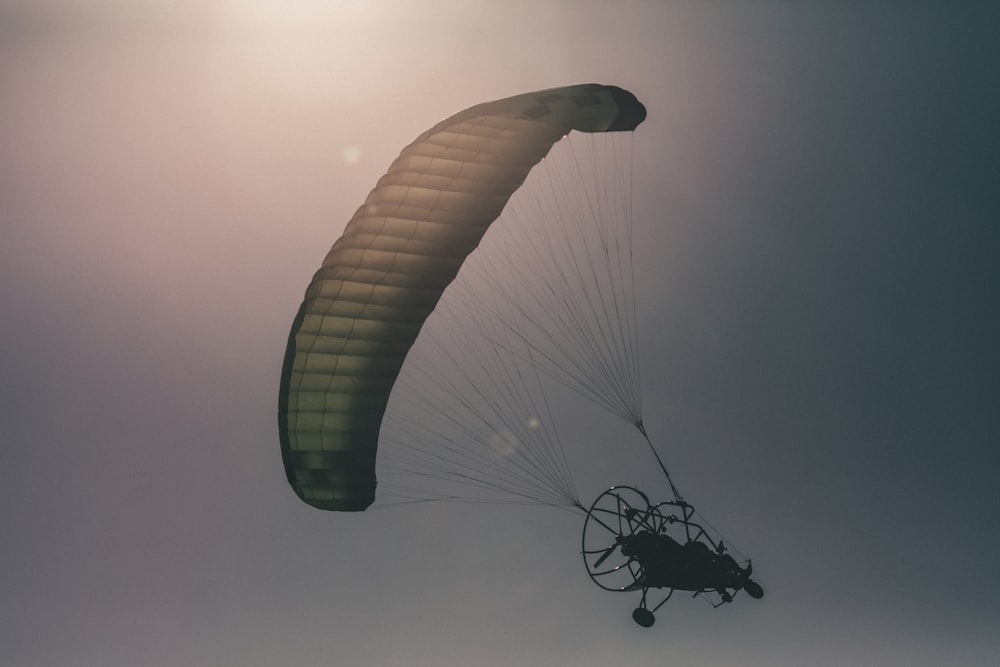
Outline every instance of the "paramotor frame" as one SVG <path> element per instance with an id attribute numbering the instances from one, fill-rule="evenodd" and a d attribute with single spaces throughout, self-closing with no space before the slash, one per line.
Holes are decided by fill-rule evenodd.
<path id="1" fill-rule="evenodd" d="M 714 607 L 730 602 L 741 589 L 756 600 L 763 596 L 763 589 L 749 577 L 753 568 L 748 560 L 742 566 L 729 554 L 721 540 L 714 539 L 701 524 L 694 521 L 694 506 L 681 499 L 652 504 L 644 493 L 631 486 L 615 486 L 599 495 L 587 512 L 582 539 L 582 552 L 588 575 L 601 589 L 619 592 L 638 591 L 642 593 L 639 606 L 633 613 L 633 619 L 643 627 L 650 627 L 655 620 L 653 614 L 678 590 L 692 592 L 695 597 L 704 595 Z M 657 600 L 650 595 L 651 590 L 657 590 Z"/>

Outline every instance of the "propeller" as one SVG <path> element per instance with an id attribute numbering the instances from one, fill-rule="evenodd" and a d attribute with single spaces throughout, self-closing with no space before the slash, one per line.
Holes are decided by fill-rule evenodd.
<path id="1" fill-rule="evenodd" d="M 597 568 L 608 558 L 619 545 L 621 536 L 619 534 L 616 538 L 615 543 L 608 547 L 594 563 L 593 567 Z"/>

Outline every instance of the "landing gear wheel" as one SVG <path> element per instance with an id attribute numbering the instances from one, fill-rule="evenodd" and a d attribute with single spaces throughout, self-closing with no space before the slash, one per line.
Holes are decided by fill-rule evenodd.
<path id="1" fill-rule="evenodd" d="M 639 625 L 644 628 L 649 628 L 655 623 L 655 615 L 647 609 L 642 607 L 634 609 L 632 616 L 633 620 Z"/>
<path id="2" fill-rule="evenodd" d="M 620 486 L 611 488 L 600 495 L 588 511 L 583 531 L 582 553 L 588 573 L 594 582 L 603 589 L 613 591 L 637 590 L 642 587 L 639 582 L 642 572 L 641 566 L 635 559 L 622 553 L 621 546 L 630 537 L 640 531 L 656 532 L 664 520 L 658 509 L 653 508 L 645 494 L 632 487 Z"/>
<path id="3" fill-rule="evenodd" d="M 761 599 L 764 595 L 763 588 L 757 583 L 748 579 L 743 584 L 743 589 L 752 599 Z"/>

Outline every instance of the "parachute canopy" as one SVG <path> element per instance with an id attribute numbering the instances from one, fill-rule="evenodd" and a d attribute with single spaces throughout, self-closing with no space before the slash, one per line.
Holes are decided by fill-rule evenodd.
<path id="1" fill-rule="evenodd" d="M 279 398 L 279 437 L 287 479 L 298 496 L 306 503 L 325 510 L 354 511 L 366 509 L 375 500 L 375 462 L 379 431 L 390 393 L 407 354 L 443 292 L 531 170 L 569 131 L 598 132 L 632 131 L 645 119 L 645 107 L 629 92 L 613 86 L 586 84 L 533 92 L 471 107 L 430 128 L 402 151 L 349 222 L 311 282 L 291 329 L 282 370 Z"/>

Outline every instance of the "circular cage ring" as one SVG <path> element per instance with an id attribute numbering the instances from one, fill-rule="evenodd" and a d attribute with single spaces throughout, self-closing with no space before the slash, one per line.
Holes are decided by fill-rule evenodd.
<path id="1" fill-rule="evenodd" d="M 661 531 L 667 520 L 657 508 L 652 506 L 645 494 L 631 486 L 616 486 L 602 493 L 594 502 L 587 512 L 582 539 L 582 552 L 587 571 L 592 580 L 603 589 L 611 591 L 637 590 L 641 588 L 642 567 L 636 559 L 622 552 L 622 545 L 633 535 L 645 531 L 656 533 Z"/>

